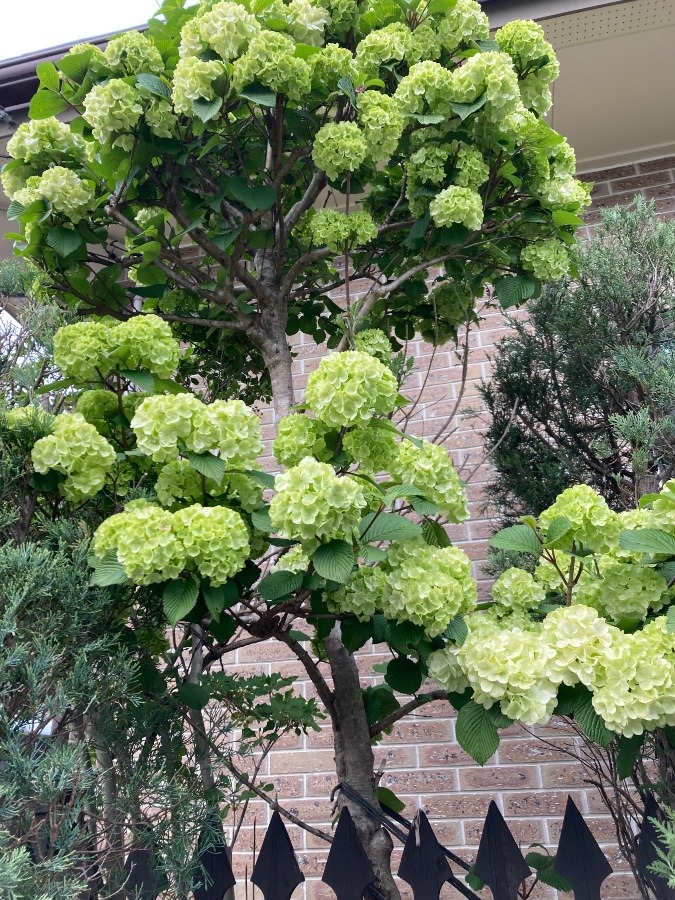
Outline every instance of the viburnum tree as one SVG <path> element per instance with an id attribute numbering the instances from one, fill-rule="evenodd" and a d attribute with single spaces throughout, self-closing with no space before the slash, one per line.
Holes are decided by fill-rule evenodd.
<path id="1" fill-rule="evenodd" d="M 187 702 L 195 722 L 216 689 L 212 669 L 241 640 L 283 640 L 306 668 L 334 728 L 337 777 L 376 804 L 371 741 L 407 713 L 441 693 L 419 693 L 433 653 L 465 633 L 458 616 L 474 608 L 477 592 L 467 556 L 450 545 L 442 525 L 467 516 L 462 486 L 445 449 L 403 436 L 395 423 L 404 400 L 399 393 L 404 366 L 391 354 L 416 332 L 440 344 L 474 317 L 474 303 L 491 283 L 504 307 L 536 295 L 541 280 L 563 276 L 589 187 L 575 180 L 572 148 L 543 121 L 559 65 L 538 24 L 509 22 L 490 39 L 488 20 L 475 0 L 284 2 L 205 2 L 186 8 L 181 0 L 167 0 L 144 34 L 131 32 L 111 40 L 105 50 L 79 44 L 59 62 L 39 65 L 40 88 L 30 104 L 31 119 L 11 139 L 1 181 L 10 198 L 17 251 L 45 270 L 63 308 L 84 320 L 57 333 L 53 353 L 76 405 L 49 421 L 31 453 L 41 504 L 108 502 L 110 516 L 98 527 L 92 545 L 95 583 L 137 585 L 162 599 L 164 620 L 193 643 Z M 342 353 L 327 356 L 308 382 L 304 406 L 296 407 L 288 337 L 300 331 Z M 389 865 L 391 843 L 376 821 L 352 805 L 356 825 L 387 897 L 398 896 Z M 260 423 L 248 403 L 270 395 L 277 415 L 276 461 L 287 469 L 275 479 L 262 473 Z M 362 691 L 352 653 L 370 639 L 392 648 L 383 686 Z M 212 779 L 213 742 L 199 741 L 204 776 Z M 415 696 L 401 707 L 392 689 Z M 299 619 L 313 626 L 312 636 L 295 629 Z M 464 745 L 480 756 L 469 734 Z"/>

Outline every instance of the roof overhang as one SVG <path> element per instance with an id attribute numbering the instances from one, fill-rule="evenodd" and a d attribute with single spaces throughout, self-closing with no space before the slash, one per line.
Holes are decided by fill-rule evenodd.
<path id="1" fill-rule="evenodd" d="M 633 0 L 481 0 L 493 28 L 500 27 L 508 21 L 523 19 L 544 20 L 568 15 L 602 7 L 611 6 L 628 2 Z"/>

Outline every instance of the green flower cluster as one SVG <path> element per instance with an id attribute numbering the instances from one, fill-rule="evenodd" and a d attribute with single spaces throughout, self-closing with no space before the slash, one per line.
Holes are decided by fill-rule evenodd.
<path id="1" fill-rule="evenodd" d="M 372 31 L 363 38 L 359 43 L 356 50 L 355 65 L 364 80 L 377 77 L 381 64 L 407 59 L 412 51 L 412 37 L 410 29 L 405 25 L 398 23 L 392 23 L 380 29 Z"/>
<path id="2" fill-rule="evenodd" d="M 305 572 L 309 569 L 310 560 L 307 554 L 301 545 L 297 544 L 286 551 L 278 560 L 273 569 L 275 571 L 287 571 L 293 573 Z"/>
<path id="3" fill-rule="evenodd" d="M 331 17 L 327 10 L 311 3 L 307 0 L 290 0 L 288 10 L 293 36 L 297 42 L 319 47 L 324 44 L 324 29 L 331 24 Z"/>
<path id="4" fill-rule="evenodd" d="M 347 75 L 357 76 L 353 70 L 353 56 L 349 50 L 333 43 L 328 43 L 321 50 L 310 57 L 309 61 L 312 68 L 313 81 L 331 91 L 336 90 L 339 79 Z"/>
<path id="5" fill-rule="evenodd" d="M 587 485 L 577 485 L 563 491 L 552 505 L 542 512 L 538 521 L 540 527 L 545 533 L 555 519 L 564 517 L 570 520 L 572 527 L 564 539 L 568 548 L 573 540 L 584 545 L 595 552 L 602 552 L 617 543 L 621 527 L 619 516 L 609 508 L 604 498 Z"/>
<path id="6" fill-rule="evenodd" d="M 196 502 L 203 499 L 203 489 L 199 474 L 186 459 L 178 458 L 164 464 L 159 473 L 154 488 L 157 499 L 162 506 L 171 508 L 176 505 L 179 501 L 186 500 L 190 502 Z M 207 478 L 206 490 L 212 493 L 216 485 Z"/>
<path id="7" fill-rule="evenodd" d="M 83 117 L 91 127 L 94 138 L 102 144 L 106 144 L 112 142 L 114 146 L 120 146 L 127 150 L 133 147 L 133 133 L 143 113 L 143 104 L 138 90 L 121 78 L 115 78 L 93 87 L 87 94 L 83 102 L 84 108 Z"/>
<path id="8" fill-rule="evenodd" d="M 249 533 L 243 518 L 235 511 L 223 506 L 208 507 L 193 505 L 180 510 L 173 514 L 172 529 L 182 547 L 187 560 L 187 567 L 196 569 L 200 576 L 209 580 L 213 586 L 219 586 L 243 568 L 250 553 Z"/>
<path id="9" fill-rule="evenodd" d="M 512 566 L 502 573 L 496 580 L 491 589 L 491 595 L 496 605 L 496 609 L 500 615 L 506 615 L 514 611 L 522 611 L 535 610 L 546 599 L 544 591 L 529 572 Z"/>
<path id="10" fill-rule="evenodd" d="M 461 224 L 471 231 L 479 231 L 482 225 L 484 214 L 482 197 L 472 188 L 451 185 L 443 190 L 432 199 L 429 208 L 430 214 L 437 226 L 449 226 L 453 224 Z"/>
<path id="11" fill-rule="evenodd" d="M 114 426 L 113 421 L 120 413 L 118 397 L 113 391 L 101 389 L 85 391 L 77 398 L 76 410 L 87 422 L 95 427 L 102 434 L 110 433 Z"/>
<path id="12" fill-rule="evenodd" d="M 171 104 L 166 100 L 155 97 L 151 97 L 148 102 L 145 109 L 145 120 L 152 133 L 159 137 L 169 138 L 174 135 L 177 122 L 177 117 L 174 113 Z"/>
<path id="13" fill-rule="evenodd" d="M 474 0 L 459 0 L 438 20 L 438 34 L 443 48 L 451 54 L 461 45 L 469 43 L 473 40 L 486 40 L 489 36 L 489 23 L 487 15 L 483 12 L 479 3 Z"/>
<path id="14" fill-rule="evenodd" d="M 366 212 L 355 212 L 346 214 L 334 209 L 327 208 L 318 211 L 311 219 L 309 227 L 313 243 L 318 246 L 326 246 L 331 250 L 337 253 L 345 252 L 345 247 L 352 248 L 362 246 L 368 243 L 377 236 L 377 228 L 370 214 Z"/>
<path id="15" fill-rule="evenodd" d="M 241 401 L 215 401 L 208 406 L 192 394 L 181 393 L 176 395 L 158 395 L 147 397 L 139 406 L 131 422 L 131 427 L 136 435 L 138 449 L 156 462 L 166 462 L 178 456 L 180 441 L 187 450 L 200 455 L 217 449 L 230 468 L 252 468 L 262 449 L 260 422 L 256 414 Z"/>
<path id="16" fill-rule="evenodd" d="M 399 621 L 408 621 L 421 626 L 429 637 L 435 637 L 443 632 L 456 614 L 468 612 L 475 606 L 477 594 L 469 558 L 457 547 L 435 548 L 416 540 L 392 545 L 387 554 L 388 573 L 387 578 L 387 589 L 381 599 L 383 613 L 387 618 Z"/>
<path id="17" fill-rule="evenodd" d="M 442 50 L 441 39 L 434 22 L 424 21 L 418 25 L 412 33 L 412 45 L 407 57 L 410 65 L 425 60 L 437 60 L 441 55 Z"/>
<path id="18" fill-rule="evenodd" d="M 24 161 L 32 166 L 46 167 L 50 162 L 71 158 L 80 159 L 86 155 L 87 145 L 83 138 L 72 131 L 66 123 L 62 123 L 54 117 L 29 121 L 20 124 L 7 144 L 7 152 L 12 158 Z"/>
<path id="19" fill-rule="evenodd" d="M 513 60 L 520 77 L 520 87 L 523 104 L 541 117 L 547 113 L 551 105 L 550 83 L 558 77 L 559 66 L 553 47 L 545 38 L 543 29 L 538 23 L 531 21 L 521 21 L 515 20 L 508 23 L 496 32 L 495 36 L 501 50 L 508 54 Z"/>
<path id="20" fill-rule="evenodd" d="M 179 51 L 180 57 L 197 57 L 205 51 L 211 50 L 218 54 L 224 61 L 232 61 L 246 50 L 251 40 L 262 30 L 258 20 L 240 4 L 226 0 L 222 0 L 187 22 L 181 30 L 181 40 Z"/>
<path id="21" fill-rule="evenodd" d="M 398 456 L 391 469 L 392 475 L 403 484 L 416 488 L 428 499 L 436 503 L 450 521 L 458 523 L 468 519 L 468 511 L 466 494 L 447 450 L 443 446 L 423 441 L 421 447 L 409 440 L 403 440 L 399 446 Z"/>
<path id="22" fill-rule="evenodd" d="M 350 29 L 357 29 L 359 24 L 361 10 L 359 5 L 358 0 L 323 0 L 322 5 L 326 5 L 331 15 L 331 30 L 337 35 L 342 38 L 346 36 Z"/>
<path id="23" fill-rule="evenodd" d="M 75 172 L 62 166 L 54 166 L 45 170 L 41 176 L 28 177 L 25 188 L 14 191 L 12 199 L 25 206 L 41 198 L 47 200 L 51 204 L 53 212 L 62 214 L 73 223 L 77 223 L 87 214 L 95 196 L 94 185 L 82 178 Z"/>
<path id="24" fill-rule="evenodd" d="M 365 136 L 356 123 L 352 122 L 331 122 L 321 127 L 316 135 L 312 151 L 312 157 L 317 168 L 324 171 L 330 180 L 334 180 L 346 172 L 353 172 L 364 162 L 368 154 L 368 146 Z"/>
<path id="25" fill-rule="evenodd" d="M 388 368 L 369 354 L 356 351 L 348 351 L 329 355 L 322 360 L 316 370 L 309 375 L 305 399 L 309 408 L 319 420 L 329 427 L 338 429 L 369 421 L 375 415 L 387 415 L 394 410 L 398 395 L 397 380 Z"/>
<path id="26" fill-rule="evenodd" d="M 336 591 L 324 593 L 324 597 L 329 611 L 339 614 L 350 613 L 362 622 L 369 621 L 374 616 L 378 609 L 383 609 L 388 587 L 387 576 L 383 569 L 379 568 L 360 567 L 350 578 L 347 583 Z"/>
<path id="27" fill-rule="evenodd" d="M 281 537 L 306 542 L 325 541 L 335 538 L 350 538 L 362 517 L 367 502 L 361 486 L 357 480 L 349 476 L 339 477 L 331 466 L 307 457 L 284 473 L 276 476 L 275 483 L 276 493 L 270 504 L 269 512 L 274 529 Z"/>
<path id="28" fill-rule="evenodd" d="M 608 553 L 594 556 L 593 567 L 585 567 L 575 588 L 573 598 L 575 603 L 581 603 L 594 608 L 609 621 L 616 623 L 628 620 L 644 620 L 650 610 L 656 611 L 662 608 L 667 599 L 667 582 L 661 574 L 648 567 L 618 560 Z"/>
<path id="29" fill-rule="evenodd" d="M 273 453 L 278 462 L 287 467 L 295 466 L 305 457 L 312 456 L 321 461 L 327 461 L 331 454 L 327 449 L 325 441 L 326 428 L 318 421 L 301 414 L 292 414 L 281 419 L 278 425 L 276 438 L 273 444 Z"/>
<path id="30" fill-rule="evenodd" d="M 240 91 L 254 82 L 259 82 L 274 91 L 286 95 L 289 99 L 298 101 L 311 91 L 312 68 L 309 63 L 295 55 L 295 43 L 289 36 L 275 32 L 264 30 L 252 39 L 246 53 L 234 61 L 233 76 L 233 83 L 235 90 Z"/>
<path id="31" fill-rule="evenodd" d="M 3 425 L 11 431 L 18 432 L 26 428 L 34 429 L 43 433 L 48 433 L 51 429 L 51 423 L 54 417 L 38 406 L 22 406 L 0 411 L 0 419 Z"/>
<path id="32" fill-rule="evenodd" d="M 359 123 L 365 138 L 370 156 L 374 162 L 387 162 L 396 151 L 405 125 L 405 121 L 397 102 L 393 97 L 374 90 L 368 90 L 360 94 L 358 102 L 359 106 Z"/>
<path id="33" fill-rule="evenodd" d="M 391 359 L 392 349 L 391 343 L 389 338 L 381 329 L 366 329 L 357 333 L 354 338 L 355 347 L 357 351 L 371 355 L 378 359 L 385 364 Z"/>
<path id="34" fill-rule="evenodd" d="M 568 273 L 570 264 L 569 255 L 565 246 L 555 239 L 548 239 L 533 242 L 522 249 L 520 256 L 521 261 L 525 269 L 532 272 L 536 277 L 546 281 L 558 281 Z"/>
<path id="35" fill-rule="evenodd" d="M 359 472 L 373 474 L 392 471 L 397 461 L 399 446 L 392 431 L 384 428 L 378 428 L 371 423 L 363 426 L 357 426 L 352 429 L 344 436 L 342 446 L 349 459 L 359 465 Z"/>
<path id="36" fill-rule="evenodd" d="M 176 112 L 191 117 L 193 113 L 193 103 L 197 100 L 211 101 L 216 98 L 215 82 L 222 78 L 226 71 L 225 66 L 222 62 L 215 60 L 204 60 L 191 56 L 186 56 L 179 59 L 174 72 L 172 94 L 173 105 Z"/>
<path id="37" fill-rule="evenodd" d="M 35 471 L 44 474 L 53 469 L 67 477 L 59 487 L 67 499 L 77 502 L 95 495 L 104 485 L 106 476 L 116 462 L 116 454 L 113 448 L 83 416 L 77 413 L 63 413 L 54 419 L 51 434 L 39 439 L 33 446 L 31 457 Z"/>
<path id="38" fill-rule="evenodd" d="M 458 171 L 457 179 L 457 183 L 461 186 L 469 188 L 475 191 L 488 180 L 490 172 L 489 167 L 485 162 L 480 151 L 465 144 L 460 144 L 458 151 L 455 165 Z"/>
<path id="39" fill-rule="evenodd" d="M 449 692 L 463 693 L 469 687 L 469 683 L 457 658 L 457 649 L 451 645 L 447 646 L 430 654 L 427 660 L 428 672 L 431 679 L 441 685 Z"/>
<path id="40" fill-rule="evenodd" d="M 104 50 L 103 55 L 109 74 L 121 77 L 150 72 L 158 74 L 164 72 L 164 64 L 161 54 L 153 42 L 145 35 L 137 31 L 131 30 L 111 39 Z"/>
<path id="41" fill-rule="evenodd" d="M 117 322 L 113 320 L 81 322 L 58 329 L 54 339 L 54 357 L 56 363 L 65 376 L 81 381 L 99 380 L 117 369 L 130 371 L 142 368 L 162 378 L 170 377 L 176 370 L 180 357 L 180 346 L 173 336 L 170 326 L 160 318 L 152 314 L 134 317 L 124 322 Z"/>

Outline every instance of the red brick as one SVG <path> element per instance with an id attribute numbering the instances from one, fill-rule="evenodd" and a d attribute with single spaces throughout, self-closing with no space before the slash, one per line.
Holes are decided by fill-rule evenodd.
<path id="1" fill-rule="evenodd" d="M 535 766 L 493 766 L 464 768 L 459 771 L 460 790 L 521 790 L 525 788 L 536 788 L 538 784 L 538 774 Z"/>
<path id="2" fill-rule="evenodd" d="M 515 792 L 504 793 L 504 813 L 507 819 L 512 816 L 563 816 L 565 809 L 568 795 L 572 797 L 577 806 L 583 810 L 581 795 L 578 791 L 541 791 Z"/>
<path id="3" fill-rule="evenodd" d="M 439 770 L 420 770 L 412 772 L 391 772 L 385 771 L 381 783 L 384 786 L 388 787 L 396 793 L 411 793 L 428 794 L 436 792 L 448 792 L 456 789 L 456 775 L 452 770 L 446 769 Z"/>
<path id="4" fill-rule="evenodd" d="M 302 773 L 309 772 L 334 772 L 335 767 L 333 750 L 325 750 L 313 749 L 313 750 L 300 753 L 296 752 L 274 752 L 270 756 L 272 774 Z"/>
<path id="5" fill-rule="evenodd" d="M 582 173 L 577 176 L 584 181 L 603 181 L 617 178 L 621 178 L 636 174 L 636 167 L 633 163 L 628 165 Z"/>
<path id="6" fill-rule="evenodd" d="M 658 171 L 668 168 L 675 168 L 675 156 L 666 157 L 645 162 L 638 164 L 638 171 L 641 173 L 646 173 Z"/>
<path id="7" fill-rule="evenodd" d="M 536 819 L 513 819 L 509 818 L 507 824 L 516 841 L 525 849 L 534 842 L 542 843 L 546 838 L 543 822 Z M 483 831 L 484 819 L 463 821 L 465 844 L 469 845 L 478 846 Z"/>
<path id="8" fill-rule="evenodd" d="M 589 776 L 580 765 L 572 760 L 567 762 L 563 763 L 553 763 L 542 765 L 541 769 L 542 781 L 542 787 L 548 788 L 587 787 Z"/>
<path id="9" fill-rule="evenodd" d="M 672 184 L 669 171 L 656 171 L 649 174 L 643 174 L 631 177 L 610 181 L 612 193 L 619 193 L 625 191 L 638 191 L 642 189 L 659 185 L 669 182 Z"/>
<path id="10" fill-rule="evenodd" d="M 557 741 L 555 746 L 530 738 L 523 739 L 502 739 L 498 752 L 499 764 L 507 763 L 528 762 L 536 763 L 567 758 L 564 753 L 559 747 L 564 747 L 568 749 L 574 749 L 574 740 Z M 550 770 L 553 766 L 546 766 Z"/>

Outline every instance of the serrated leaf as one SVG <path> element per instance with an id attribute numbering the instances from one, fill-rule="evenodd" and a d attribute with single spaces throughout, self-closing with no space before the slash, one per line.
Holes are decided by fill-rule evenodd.
<path id="1" fill-rule="evenodd" d="M 430 1 L 427 7 L 427 13 L 432 16 L 450 12 L 457 4 L 457 0 L 430 0 Z"/>
<path id="2" fill-rule="evenodd" d="M 668 610 L 666 616 L 666 628 L 668 633 L 675 633 L 675 606 L 671 606 Z"/>
<path id="3" fill-rule="evenodd" d="M 273 602 L 289 595 L 301 587 L 303 580 L 303 573 L 294 573 L 286 571 L 278 571 L 268 575 L 259 583 L 258 590 L 261 596 L 268 602 Z"/>
<path id="4" fill-rule="evenodd" d="M 52 62 L 41 62 L 36 67 L 36 73 L 40 82 L 41 87 L 54 91 L 58 91 L 60 80 L 58 72 L 55 66 Z"/>
<path id="5" fill-rule="evenodd" d="M 468 628 L 462 615 L 457 614 L 447 627 L 444 633 L 446 638 L 460 646 L 464 643 L 468 635 Z"/>
<path id="6" fill-rule="evenodd" d="M 254 527 L 259 531 L 265 533 L 269 533 L 275 531 L 270 518 L 268 507 L 262 507 L 251 512 L 251 520 Z"/>
<path id="7" fill-rule="evenodd" d="M 340 625 L 342 642 L 347 650 L 351 653 L 355 652 L 365 645 L 372 638 L 373 625 L 372 620 L 362 622 L 354 618 L 346 618 L 341 621 Z"/>
<path id="8" fill-rule="evenodd" d="M 217 622 L 220 620 L 220 616 L 223 610 L 233 605 L 237 602 L 239 596 L 236 584 L 233 580 L 228 580 L 225 584 L 215 587 L 204 581 L 201 586 L 204 599 L 207 607 L 213 619 Z"/>
<path id="9" fill-rule="evenodd" d="M 252 211 L 264 210 L 269 209 L 275 204 L 277 197 L 276 193 L 271 187 L 264 185 L 249 185 L 247 181 L 241 176 L 232 176 L 227 183 L 227 189 L 229 194 L 237 201 Z"/>
<path id="10" fill-rule="evenodd" d="M 507 728 L 515 721 L 503 714 L 499 706 L 494 704 L 488 711 L 490 717 L 492 721 L 497 728 Z"/>
<path id="11" fill-rule="evenodd" d="M 420 124 L 427 125 L 439 124 L 445 121 L 445 116 L 438 114 L 412 114 L 412 118 L 416 119 Z"/>
<path id="12" fill-rule="evenodd" d="M 564 226 L 570 226 L 577 227 L 583 224 L 583 220 L 576 214 L 563 210 L 554 210 L 552 214 L 552 219 L 554 224 L 559 227 Z"/>
<path id="13" fill-rule="evenodd" d="M 488 710 L 474 701 L 469 699 L 459 710 L 456 723 L 456 737 L 461 747 L 478 763 L 482 765 L 495 754 L 500 742 L 497 728 L 492 719 Z"/>
<path id="14" fill-rule="evenodd" d="M 343 584 L 350 577 L 355 561 L 353 547 L 344 540 L 334 539 L 318 547 L 312 557 L 312 562 L 317 573 L 328 580 Z"/>
<path id="15" fill-rule="evenodd" d="M 422 627 L 408 621 L 396 622 L 388 621 L 385 630 L 385 637 L 386 641 L 393 650 L 404 656 L 415 650 L 419 642 L 423 636 L 423 631 Z"/>
<path id="16" fill-rule="evenodd" d="M 169 624 L 173 626 L 190 613 L 197 601 L 199 594 L 199 582 L 193 575 L 188 578 L 181 578 L 170 581 L 165 584 L 163 592 L 163 608 Z"/>
<path id="17" fill-rule="evenodd" d="M 379 548 L 368 545 L 364 545 L 360 550 L 360 554 L 365 564 L 371 564 L 380 562 L 385 559 L 387 555 L 385 551 Z"/>
<path id="18" fill-rule="evenodd" d="M 64 111 L 68 106 L 68 102 L 56 92 L 42 88 L 32 98 L 29 105 L 29 118 L 34 119 L 42 119 L 57 115 Z"/>
<path id="19" fill-rule="evenodd" d="M 118 561 L 116 551 L 109 551 L 103 558 L 91 557 L 94 570 L 90 582 L 91 586 L 104 587 L 119 584 L 124 584 L 129 580 L 122 566 Z"/>
<path id="20" fill-rule="evenodd" d="M 607 728 L 603 720 L 597 713 L 592 704 L 592 695 L 587 690 L 575 707 L 574 712 L 574 718 L 585 734 L 590 740 L 602 747 L 608 746 L 616 735 Z"/>
<path id="21" fill-rule="evenodd" d="M 155 388 L 155 377 L 149 372 L 133 370 L 121 370 L 120 374 L 123 378 L 139 387 L 144 393 L 153 393 Z"/>
<path id="22" fill-rule="evenodd" d="M 15 200 L 12 200 L 7 208 L 6 214 L 7 218 L 11 221 L 19 219 L 22 214 L 25 210 L 25 206 Z"/>
<path id="23" fill-rule="evenodd" d="M 226 464 L 224 460 L 209 453 L 198 454 L 187 451 L 186 456 L 191 467 L 205 477 L 211 479 L 220 485 L 225 474 L 226 468 Z"/>
<path id="24" fill-rule="evenodd" d="M 411 496 L 410 501 L 411 505 L 416 513 L 421 516 L 429 516 L 437 514 L 439 512 L 439 508 L 438 504 L 423 497 L 417 496 Z"/>
<path id="25" fill-rule="evenodd" d="M 619 542 L 621 547 L 627 550 L 651 554 L 658 554 L 675 555 L 675 538 L 665 531 L 654 528 L 645 528 L 628 531 L 624 531 L 621 535 Z"/>
<path id="26" fill-rule="evenodd" d="M 618 737 L 616 761 L 617 774 L 620 779 L 627 779 L 630 777 L 643 745 L 645 737 L 644 733 L 628 737 L 622 736 Z"/>
<path id="27" fill-rule="evenodd" d="M 491 51 L 499 52 L 500 48 L 499 43 L 494 40 L 477 40 L 473 43 L 483 52 L 493 52 Z"/>
<path id="28" fill-rule="evenodd" d="M 517 306 L 534 296 L 537 290 L 538 284 L 536 279 L 529 276 L 515 275 L 495 279 L 494 284 L 495 295 L 499 301 L 501 307 L 505 309 L 513 306 Z"/>
<path id="29" fill-rule="evenodd" d="M 337 81 L 337 87 L 349 100 L 352 106 L 356 108 L 357 104 L 355 88 L 351 78 L 344 76 Z"/>
<path id="30" fill-rule="evenodd" d="M 404 246 L 412 249 L 417 242 L 423 239 L 429 227 L 430 221 L 430 215 L 428 212 L 416 221 L 411 228 L 404 242 Z"/>
<path id="31" fill-rule="evenodd" d="M 451 102 L 450 106 L 453 112 L 459 117 L 462 122 L 470 115 L 479 110 L 486 104 L 487 96 L 485 93 L 473 103 L 455 103 Z"/>
<path id="32" fill-rule="evenodd" d="M 359 530 L 363 540 L 368 542 L 383 541 L 399 541 L 411 539 L 423 535 L 421 526 L 393 513 L 383 512 L 381 513 L 371 513 L 362 520 L 359 526 Z"/>
<path id="33" fill-rule="evenodd" d="M 491 547 L 511 551 L 532 553 L 538 555 L 542 546 L 536 534 L 530 526 L 522 524 L 508 527 L 498 532 L 490 538 L 488 542 Z"/>
<path id="34" fill-rule="evenodd" d="M 88 66 L 94 51 L 91 49 L 76 53 L 70 53 L 61 59 L 57 64 L 58 69 L 62 72 L 70 79 L 76 82 L 81 82 L 87 71 Z"/>
<path id="35" fill-rule="evenodd" d="M 465 877 L 466 884 L 474 891 L 481 891 L 485 886 L 485 882 L 475 874 L 474 867 L 476 866 L 472 864 L 469 869 Z"/>
<path id="36" fill-rule="evenodd" d="M 192 107 L 193 114 L 203 122 L 209 121 L 215 117 L 221 109 L 223 102 L 222 97 L 217 97 L 209 101 L 202 99 L 193 100 Z"/>
<path id="37" fill-rule="evenodd" d="M 190 709 L 199 710 L 203 709 L 209 701 L 210 694 L 207 688 L 198 684 L 184 683 L 178 686 L 176 693 L 181 702 Z"/>
<path id="38" fill-rule="evenodd" d="M 208 628 L 210 634 L 220 643 L 227 643 L 237 630 L 238 626 L 237 621 L 230 616 L 222 614 L 220 619 L 217 623 L 214 618 Z"/>
<path id="39" fill-rule="evenodd" d="M 385 675 L 385 682 L 394 690 L 400 693 L 409 694 L 414 694 L 421 687 L 423 680 L 423 675 L 419 665 L 411 660 L 404 657 L 397 657 L 388 663 Z"/>
<path id="40" fill-rule="evenodd" d="M 566 880 L 554 871 L 555 860 L 555 856 L 533 852 L 528 853 L 525 857 L 525 861 L 536 873 L 540 881 L 560 891 L 567 892 L 571 892 L 572 888 Z"/>
<path id="41" fill-rule="evenodd" d="M 384 503 L 387 505 L 391 505 L 395 500 L 415 496 L 420 496 L 421 494 L 420 490 L 408 484 L 400 484 L 387 488 L 383 496 Z"/>
<path id="42" fill-rule="evenodd" d="M 47 244 L 54 249 L 59 256 L 64 257 L 68 256 L 80 248 L 84 246 L 85 242 L 79 233 L 71 228 L 59 225 L 49 229 L 47 236 Z"/>
<path id="43" fill-rule="evenodd" d="M 546 538 L 546 545 L 550 545 L 558 541 L 563 537 L 571 530 L 573 523 L 566 517 L 558 517 L 552 521 L 547 531 Z"/>
<path id="44" fill-rule="evenodd" d="M 321 48 L 313 45 L 298 43 L 295 48 L 294 56 L 301 59 L 309 59 L 316 54 L 321 52 Z"/>
<path id="45" fill-rule="evenodd" d="M 256 104 L 268 107 L 275 107 L 277 96 L 274 91 L 258 82 L 249 85 L 239 92 L 239 96 Z"/>
<path id="46" fill-rule="evenodd" d="M 172 97 L 170 87 L 157 76 L 149 73 L 141 73 L 136 76 L 136 81 L 138 85 L 146 90 L 150 93 L 170 101 Z"/>
<path id="47" fill-rule="evenodd" d="M 401 813 L 406 808 L 406 804 L 401 800 L 388 788 L 381 786 L 377 788 L 377 798 L 380 803 L 385 805 L 395 813 Z"/>
<path id="48" fill-rule="evenodd" d="M 441 524 L 431 519 L 425 519 L 422 523 L 423 538 L 428 545 L 440 548 L 451 546 L 451 542 L 445 530 Z"/>
<path id="49" fill-rule="evenodd" d="M 258 470 L 247 470 L 242 473 L 267 489 L 272 489 L 275 485 L 275 476 Z"/>

